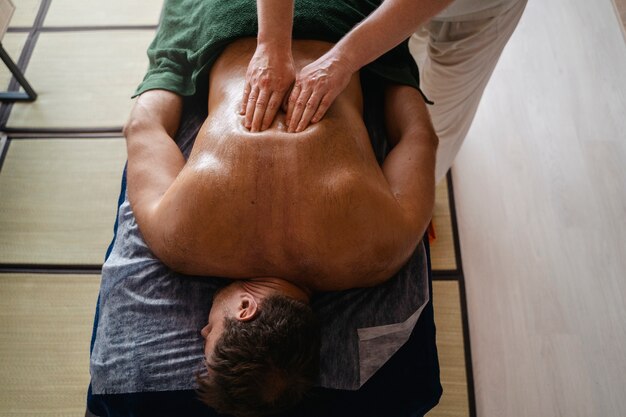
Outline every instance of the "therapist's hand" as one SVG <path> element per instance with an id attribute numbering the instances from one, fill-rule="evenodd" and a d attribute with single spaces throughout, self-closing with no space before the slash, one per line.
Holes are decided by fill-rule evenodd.
<path id="1" fill-rule="evenodd" d="M 268 47 L 259 44 L 249 64 L 247 71 L 242 103 L 240 112 L 244 116 L 244 126 L 254 132 L 267 129 L 273 121 L 289 89 L 293 84 L 295 77 L 294 63 L 290 48 Z"/>
<path id="2" fill-rule="evenodd" d="M 347 86 L 355 70 L 332 49 L 315 61 L 304 67 L 298 75 L 288 101 L 287 108 L 286 123 L 288 127 L 288 132 L 301 132 L 311 123 L 317 123 L 322 118 L 335 99 Z"/>

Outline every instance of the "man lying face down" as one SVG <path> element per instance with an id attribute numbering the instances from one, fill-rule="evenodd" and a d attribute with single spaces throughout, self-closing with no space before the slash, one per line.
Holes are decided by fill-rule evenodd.
<path id="1" fill-rule="evenodd" d="M 151 90 L 139 96 L 125 130 L 128 149 L 128 194 L 141 233 L 154 254 L 173 270 L 190 275 L 226 277 L 234 281 L 215 295 L 207 326 L 202 331 L 208 373 L 199 379 L 203 399 L 220 412 L 241 416 L 269 414 L 286 409 L 297 403 L 316 378 L 319 352 L 319 330 L 309 304 L 309 298 L 315 292 L 374 286 L 390 279 L 408 259 L 421 239 L 431 217 L 434 200 L 434 172 L 437 141 L 420 92 L 409 86 L 387 85 L 385 95 L 385 118 L 391 150 L 381 167 L 376 161 L 362 117 L 362 97 L 358 73 L 352 76 L 345 90 L 337 97 L 322 120 L 297 133 L 288 133 L 284 113 L 280 110 L 267 130 L 252 132 L 246 128 L 240 110 L 246 69 L 257 44 L 255 39 L 240 39 L 229 45 L 212 67 L 209 83 L 208 113 L 187 162 L 173 140 L 181 117 L 182 97 L 164 90 Z M 296 70 L 325 53 L 333 45 L 317 41 L 293 41 L 292 51 Z"/>

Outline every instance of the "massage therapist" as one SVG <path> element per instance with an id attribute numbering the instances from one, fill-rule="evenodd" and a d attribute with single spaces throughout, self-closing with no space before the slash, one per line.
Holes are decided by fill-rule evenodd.
<path id="1" fill-rule="evenodd" d="M 256 50 L 248 66 L 241 109 L 245 126 L 253 132 L 267 129 L 281 106 L 286 113 L 287 131 L 300 132 L 310 124 L 319 121 L 336 98 L 348 84 L 351 75 L 410 37 L 419 26 L 450 4 L 452 0 L 385 0 L 375 11 L 343 37 L 333 48 L 296 74 L 291 49 L 294 0 L 257 0 L 258 19 L 259 25 Z"/>

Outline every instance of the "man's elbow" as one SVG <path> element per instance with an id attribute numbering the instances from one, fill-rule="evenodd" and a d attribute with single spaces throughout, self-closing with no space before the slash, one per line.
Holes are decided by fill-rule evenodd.
<path id="1" fill-rule="evenodd" d="M 123 127 L 123 133 L 124 137 L 128 138 L 138 134 L 139 133 L 146 130 L 148 126 L 148 124 L 144 117 L 137 116 L 133 111 Z"/>
<path id="2" fill-rule="evenodd" d="M 429 124 L 430 125 L 424 126 L 416 126 L 413 132 L 414 137 L 417 138 L 420 143 L 427 146 L 436 152 L 439 144 L 439 138 L 435 131 L 433 126 Z"/>
<path id="3" fill-rule="evenodd" d="M 402 135 L 400 142 L 405 141 L 414 145 L 412 146 L 417 146 L 422 149 L 428 149 L 436 152 L 439 144 L 439 138 L 431 124 L 416 123 L 411 126 L 406 128 L 405 132 Z"/>

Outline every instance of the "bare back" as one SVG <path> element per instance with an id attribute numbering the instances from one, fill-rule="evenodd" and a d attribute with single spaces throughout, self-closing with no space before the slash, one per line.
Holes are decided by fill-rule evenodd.
<path id="1" fill-rule="evenodd" d="M 336 100 L 323 120 L 300 133 L 285 133 L 284 113 L 280 112 L 270 129 L 259 133 L 251 133 L 242 126 L 242 117 L 238 113 L 247 65 L 256 45 L 254 40 L 246 39 L 231 44 L 214 64 L 210 77 L 208 116 L 199 133 L 188 161 L 158 205 L 158 224 L 163 243 L 159 256 L 174 269 L 187 274 L 224 276 L 235 279 L 270 276 L 283 278 L 316 291 L 371 286 L 385 281 L 405 263 L 420 238 L 409 225 L 376 160 L 362 118 L 362 99 L 358 75 L 354 76 L 349 86 Z M 332 45 L 315 41 L 294 41 L 293 51 L 296 67 L 300 68 L 323 54 Z"/>

